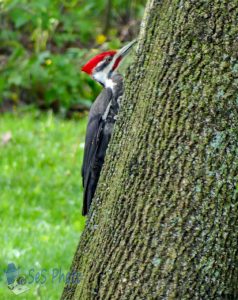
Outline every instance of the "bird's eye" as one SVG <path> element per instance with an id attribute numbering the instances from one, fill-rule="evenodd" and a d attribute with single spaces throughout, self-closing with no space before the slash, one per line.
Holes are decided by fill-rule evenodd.
<path id="1" fill-rule="evenodd" d="M 106 62 L 109 62 L 113 59 L 111 58 L 113 57 L 109 56 L 107 57 L 106 58 Z"/>

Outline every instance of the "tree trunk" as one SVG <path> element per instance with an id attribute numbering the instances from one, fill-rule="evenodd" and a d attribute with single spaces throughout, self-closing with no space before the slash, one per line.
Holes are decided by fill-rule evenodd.
<path id="1" fill-rule="evenodd" d="M 110 145 L 92 209 L 70 271 L 80 272 L 80 283 L 66 285 L 62 299 L 77 299 L 81 300 L 100 299 L 146 299 L 238 299 L 238 192 L 237 188 L 238 170 L 237 148 L 238 144 L 238 0 L 149 0 L 141 29 L 135 62 L 128 73 L 124 98 L 114 134 Z"/>

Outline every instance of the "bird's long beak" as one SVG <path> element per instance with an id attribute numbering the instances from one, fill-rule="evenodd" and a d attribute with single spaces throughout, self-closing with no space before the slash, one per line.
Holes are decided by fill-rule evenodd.
<path id="1" fill-rule="evenodd" d="M 134 40 L 119 50 L 114 56 L 112 61 L 109 66 L 110 71 L 109 74 L 109 78 L 112 74 L 118 67 L 123 58 L 128 54 L 134 45 L 134 44 L 138 41 Z"/>
<path id="2" fill-rule="evenodd" d="M 122 58 L 128 54 L 137 41 L 138 40 L 134 40 L 132 41 L 128 44 L 122 48 L 116 53 L 114 57 L 115 59 L 120 58 Z"/>

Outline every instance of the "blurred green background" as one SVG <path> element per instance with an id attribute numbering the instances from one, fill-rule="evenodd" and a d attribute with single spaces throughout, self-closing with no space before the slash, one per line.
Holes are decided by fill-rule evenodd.
<path id="1" fill-rule="evenodd" d="M 0 37 L 0 102 L 6 99 L 15 103 L 21 102 L 34 103 L 43 108 L 50 107 L 57 111 L 62 108 L 62 112 L 76 106 L 80 109 L 81 106 L 90 105 L 89 100 L 94 100 L 99 90 L 99 86 L 85 74 L 80 72 L 80 67 L 92 56 L 101 51 L 120 48 L 122 43 L 132 40 L 137 34 L 140 20 L 142 16 L 145 0 L 135 0 L 131 1 L 119 0 L 91 0 L 83 1 L 73 0 L 69 1 L 47 0 L 32 1 L 26 0 L 0 0 L 0 22 L 1 26 Z"/>
<path id="2" fill-rule="evenodd" d="M 34 268 L 35 274 L 45 268 L 49 277 L 53 269 L 61 268 L 63 273 L 67 273 L 85 221 L 81 214 L 81 206 L 82 192 L 80 172 L 80 167 L 82 160 L 86 118 L 79 122 L 72 120 L 62 120 L 50 112 L 43 114 L 36 110 L 26 112 L 17 111 L 13 114 L 5 113 L 0 119 L 1 142 L 0 147 L 0 187 L 1 191 L 0 198 L 0 233 L 1 241 L 0 262 L 1 268 L 0 299 L 14 299 L 18 298 L 27 299 L 58 299 L 64 283 L 52 282 L 52 277 L 47 280 L 45 284 L 39 284 L 35 283 L 29 284 L 30 291 L 17 297 L 7 288 L 6 279 L 3 272 L 9 262 L 14 262 L 20 269 L 20 274 L 29 274 L 29 270 Z"/>
<path id="3" fill-rule="evenodd" d="M 0 263 L 0 299 L 59 299 L 64 285 L 64 281 L 59 282 L 58 277 L 52 282 L 52 274 L 56 269 L 65 275 L 69 270 L 70 265 L 86 220 L 81 215 L 82 198 L 81 171 L 87 115 L 87 110 L 102 88 L 85 74 L 80 72 L 81 66 L 95 54 L 110 49 L 117 49 L 137 36 L 146 0 L 109 0 L 67 1 L 45 0 L 34 1 L 24 0 L 0 0 L 0 176 L 0 234 L 1 240 Z M 30 269 L 33 275 L 45 269 L 46 282 L 41 284 L 44 278 L 39 277 L 38 281 L 28 285 L 30 290 L 20 295 L 16 296 L 8 289 L 4 272 L 9 262 L 14 262 L 20 269 L 20 275 L 28 276 Z"/>

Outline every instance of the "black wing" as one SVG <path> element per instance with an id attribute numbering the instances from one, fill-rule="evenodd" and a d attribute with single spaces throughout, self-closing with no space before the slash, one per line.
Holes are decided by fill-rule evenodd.
<path id="1" fill-rule="evenodd" d="M 93 198 L 96 188 L 100 173 L 104 160 L 105 154 L 109 141 L 110 137 L 104 135 L 103 132 L 105 124 L 105 121 L 103 120 L 103 116 L 112 98 L 112 90 L 107 88 L 102 91 L 95 101 L 90 110 L 87 128 L 86 135 L 82 172 L 84 192 L 83 207 L 82 215 L 86 215 L 87 214 Z"/>

